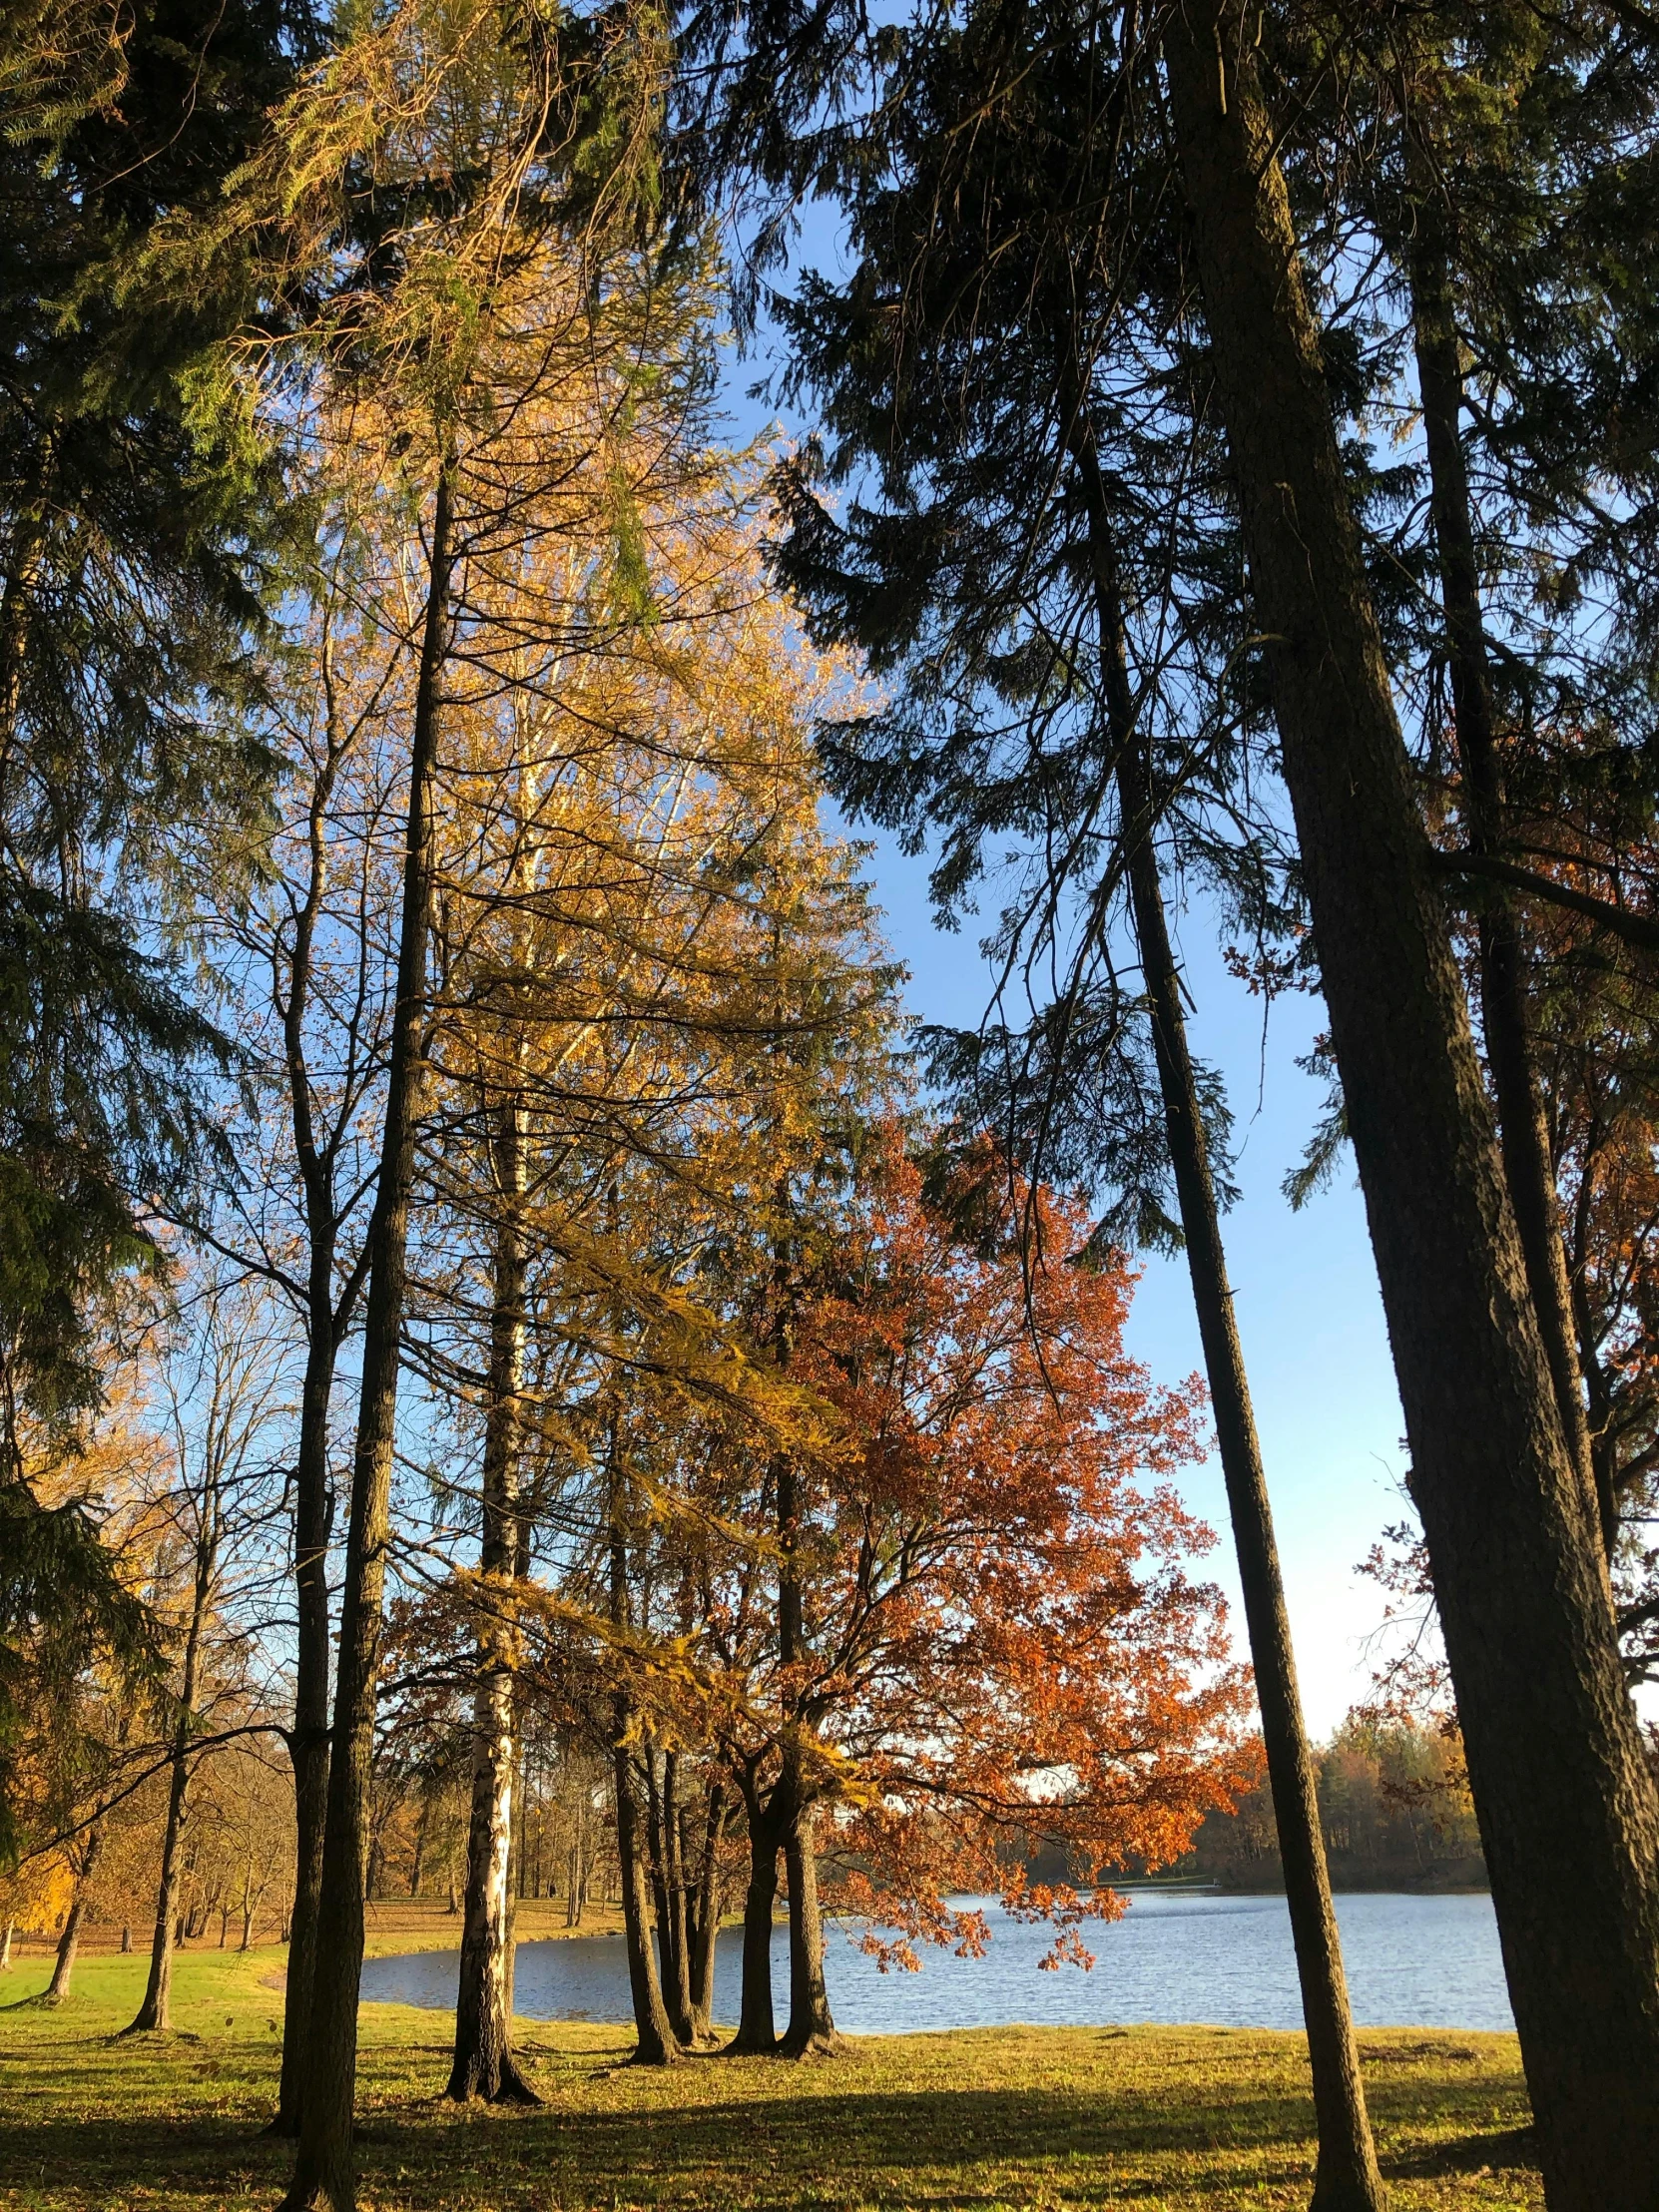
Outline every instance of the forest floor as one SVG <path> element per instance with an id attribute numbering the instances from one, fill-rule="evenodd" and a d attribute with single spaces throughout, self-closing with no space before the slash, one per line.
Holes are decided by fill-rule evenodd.
<path id="1" fill-rule="evenodd" d="M 661 2073 L 623 2067 L 632 2038 L 619 2028 L 520 2021 L 518 2046 L 547 2102 L 532 2112 L 459 2111 L 440 2097 L 449 2062 L 442 2015 L 378 2003 L 362 2010 L 359 2153 L 361 2212 L 1067 2212 L 1110 2206 L 1160 2212 L 1306 2206 L 1312 2177 L 1312 2116 L 1302 2038 L 1290 2034 L 1201 2028 L 1004 2029 L 852 2040 L 844 2056 L 808 2063 L 710 2057 Z M 272 1945 L 245 1954 L 193 1949 L 177 1960 L 173 2033 L 118 2040 L 142 1993 L 145 1957 L 84 1953 L 69 2001 L 52 2011 L 28 2002 L 50 1976 L 45 1953 L 27 1953 L 0 1986 L 0 2205 L 40 2212 L 126 2212 L 140 2206 L 204 2212 L 275 2204 L 292 2153 L 258 2132 L 272 2107 L 281 2016 L 272 1984 L 282 1953 Z M 1507 2035 L 1390 2030 L 1363 2034 L 1366 2077 L 1393 2212 L 1542 2206 L 1525 2134 L 1527 2107 L 1514 2039 Z M 374 1949 L 409 1948 L 409 1931 L 380 1928 Z"/>

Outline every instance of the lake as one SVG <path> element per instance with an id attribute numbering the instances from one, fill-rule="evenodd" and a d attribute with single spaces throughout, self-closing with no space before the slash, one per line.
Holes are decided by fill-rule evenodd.
<path id="1" fill-rule="evenodd" d="M 837 2026 L 852 2033 L 893 2033 L 1023 2023 L 1071 2026 L 1146 2023 L 1300 2028 L 1302 2016 L 1284 1898 L 1146 1890 L 1134 1892 L 1124 1921 L 1084 1931 L 1095 1966 L 1039 1970 L 1048 1932 L 1011 1922 L 991 1901 L 981 1901 L 993 1934 L 987 1953 L 976 1961 L 925 1948 L 921 1972 L 880 1971 L 844 1923 L 827 1929 L 827 1975 Z M 1511 2029 L 1492 1904 L 1486 1895 L 1353 1894 L 1336 1900 L 1355 2017 L 1359 2025 Z M 523 1942 L 516 1953 L 516 2010 L 532 2018 L 622 2022 L 631 2018 L 623 1940 L 611 1936 Z M 457 1953 L 429 1952 L 365 1961 L 362 1998 L 446 2009 L 454 2003 Z M 730 2023 L 738 2018 L 741 1930 L 723 1930 L 717 1945 L 715 2018 Z M 773 1938 L 773 1976 L 781 2027 L 788 2008 L 787 1936 L 780 1928 Z"/>

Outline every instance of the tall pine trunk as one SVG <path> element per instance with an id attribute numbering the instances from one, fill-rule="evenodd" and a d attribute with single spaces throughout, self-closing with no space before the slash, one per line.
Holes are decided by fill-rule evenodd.
<path id="1" fill-rule="evenodd" d="M 1201 0 L 1165 22 L 1171 104 L 1261 632 L 1265 633 L 1279 727 L 1332 1027 L 1411 1446 L 1413 1469 L 1552 2212 L 1650 2212 L 1659 2160 L 1659 1808 L 1619 1666 L 1598 1537 L 1567 1445 L 1370 599 L 1274 137 L 1249 57 L 1256 32 L 1232 8 Z"/>
<path id="2" fill-rule="evenodd" d="M 1497 739 L 1466 468 L 1460 438 L 1463 384 L 1444 217 L 1435 185 L 1419 152 L 1407 155 L 1416 188 L 1411 204 L 1415 225 L 1407 250 L 1415 354 L 1430 475 L 1431 501 L 1469 844 L 1475 853 L 1502 853 L 1505 844 L 1503 772 Z M 1617 1534 L 1617 1509 L 1610 1481 L 1599 1487 L 1591 1450 L 1547 1120 L 1528 1038 L 1524 953 L 1508 893 L 1498 884 L 1481 884 L 1477 927 L 1482 1023 L 1497 1112 L 1505 1175 L 1566 1441 L 1610 1558 Z"/>
<path id="3" fill-rule="evenodd" d="M 1301 1702 L 1277 1542 L 1227 1266 L 1210 1157 L 1187 1035 L 1180 977 L 1169 935 L 1153 832 L 1156 815 L 1146 744 L 1138 723 L 1128 669 L 1116 542 L 1092 433 L 1080 410 L 1071 440 L 1086 503 L 1108 725 L 1116 760 L 1127 876 L 1147 998 L 1166 1130 L 1233 1530 L 1308 2038 L 1320 2142 L 1313 2203 L 1319 2212 L 1378 2212 L 1384 2199 L 1365 2099 L 1318 1804 L 1316 1770 Z"/>
<path id="4" fill-rule="evenodd" d="M 450 465 L 439 470 L 412 734 L 395 1002 L 375 1204 L 368 1235 L 369 1264 L 359 1404 L 340 1612 L 334 1715 L 295 2176 L 283 2204 L 292 2212 L 349 2212 L 354 2202 L 353 2113 L 372 1752 L 407 1256 L 408 1211 L 413 1178 L 433 885 L 433 789 L 453 558 Z"/>
<path id="5" fill-rule="evenodd" d="M 494 1174 L 499 1215 L 496 1227 L 482 1480 L 481 1588 L 474 1714 L 473 1776 L 453 2060 L 447 2091 L 450 2098 L 535 2103 L 540 2101 L 513 2058 L 511 2047 L 511 1875 L 515 1783 L 519 1766 L 516 1666 L 518 1635 L 513 1613 L 520 1549 L 519 1491 L 526 1314 L 522 1210 L 524 1183 L 522 1109 L 515 1098 L 500 1108 Z"/>

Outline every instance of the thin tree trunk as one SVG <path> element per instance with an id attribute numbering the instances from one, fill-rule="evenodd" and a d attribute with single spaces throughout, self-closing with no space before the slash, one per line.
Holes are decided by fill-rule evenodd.
<path id="1" fill-rule="evenodd" d="M 421 1083 L 421 1045 L 432 900 L 433 785 L 438 735 L 440 677 L 448 637 L 452 519 L 448 465 L 439 474 L 412 737 L 397 979 L 376 1199 L 368 1236 L 369 1268 L 360 1395 L 339 1626 L 334 1721 L 295 2174 L 284 2204 L 292 2212 L 350 2212 L 355 2199 L 352 2135 L 367 1827 L 402 1321 L 405 1302 L 407 1229 Z"/>
<path id="2" fill-rule="evenodd" d="M 312 791 L 307 824 L 308 876 L 295 922 L 286 1001 L 281 1010 L 289 1105 L 309 1246 L 306 1299 L 307 1356 L 301 1394 L 294 1481 L 295 1705 L 288 1745 L 295 1787 L 295 1881 L 289 1920 L 281 2066 L 277 2110 L 269 2132 L 291 2138 L 297 2134 L 311 1995 L 327 1805 L 330 1747 L 328 1697 L 330 1638 L 327 1556 L 332 1511 L 328 1477 L 329 1416 L 339 1349 L 351 1322 L 361 1280 L 360 1264 L 336 1300 L 334 1275 L 340 1229 L 332 1149 L 319 1141 L 313 1114 L 305 1028 L 317 926 L 327 885 L 326 812 L 348 743 L 331 722 L 331 691 L 328 748 Z"/>
<path id="3" fill-rule="evenodd" d="M 1251 567 L 1328 1004 L 1411 1446 L 1413 1471 L 1553 2212 L 1651 2212 L 1659 2145 L 1659 1807 L 1621 1675 L 1599 1539 L 1568 1451 L 1371 603 L 1273 134 L 1249 57 L 1256 25 L 1205 0 L 1167 18 L 1165 48 L 1171 104 Z"/>
<path id="4" fill-rule="evenodd" d="M 12 1951 L 16 1920 L 8 1918 L 5 1924 L 3 1933 L 0 1936 L 0 1971 L 12 1970 Z"/>
<path id="5" fill-rule="evenodd" d="M 637 1719 L 625 1681 L 621 1682 L 613 1699 L 613 1770 L 616 1811 L 616 1830 L 626 1950 L 637 2035 L 634 2064 L 665 2065 L 677 2062 L 684 2054 L 666 2009 L 652 1937 L 648 1817 L 641 1800 L 636 1755 Z M 610 1599 L 612 1622 L 621 1631 L 630 1626 L 619 1421 L 613 1409 L 609 1425 Z"/>
<path id="6" fill-rule="evenodd" d="M 784 1846 L 789 1892 L 790 1965 L 791 2010 L 789 2024 L 780 2047 L 784 2056 L 828 2055 L 839 2047 L 828 1996 L 824 1967 L 824 1935 L 817 1880 L 816 1847 L 816 1809 L 810 1803 L 799 1810 L 785 1831 Z"/>
<path id="7" fill-rule="evenodd" d="M 172 1745 L 170 1789 L 163 1837 L 162 1858 L 150 1968 L 145 1992 L 139 2011 L 124 2033 L 169 2029 L 172 1959 L 179 1936 L 180 1852 L 190 1779 L 189 1751 L 199 1684 L 202 1644 L 217 1577 L 220 1529 L 220 1511 L 217 1486 L 204 1491 L 190 1618 L 186 1641 L 178 1716 Z"/>
<path id="8" fill-rule="evenodd" d="M 1229 1503 L 1307 2030 L 1320 2142 L 1313 2204 L 1322 2212 L 1378 2212 L 1383 2198 L 1361 2074 L 1317 1798 L 1317 1773 L 1303 1713 L 1270 1500 L 1226 1263 L 1211 1163 L 1187 1036 L 1179 973 L 1169 936 L 1153 832 L 1156 813 L 1144 738 L 1139 730 L 1127 661 L 1116 541 L 1091 430 L 1078 409 L 1071 440 L 1087 507 L 1109 733 L 1116 757 L 1128 882 L 1148 1001 L 1167 1137 Z"/>
<path id="9" fill-rule="evenodd" d="M 1481 853 L 1503 852 L 1505 844 L 1503 773 L 1497 741 L 1467 477 L 1460 437 L 1463 382 L 1443 214 L 1420 153 L 1412 152 L 1415 229 L 1407 249 L 1415 354 L 1431 483 L 1431 503 L 1449 655 L 1455 729 L 1462 770 L 1470 848 Z M 1610 1483 L 1599 1487 L 1591 1452 L 1547 1121 L 1528 1036 L 1524 954 L 1509 895 L 1500 884 L 1481 884 L 1477 924 L 1483 1029 L 1496 1103 L 1504 1168 L 1532 1296 L 1566 1439 L 1610 1560 L 1617 1536 L 1617 1510 Z"/>
<path id="10" fill-rule="evenodd" d="M 652 1936 L 652 1907 L 648 1866 L 647 1818 L 641 1803 L 636 1759 L 628 1741 L 632 1718 L 627 1694 L 619 1692 L 615 1701 L 615 1742 L 614 1761 L 618 1848 L 626 1948 L 638 2040 L 633 2063 L 663 2065 L 678 2061 L 684 2055 L 665 2004 Z"/>
<path id="11" fill-rule="evenodd" d="M 41 2001 L 53 2006 L 67 1999 L 70 1993 L 81 1929 L 86 1915 L 92 1884 L 103 1849 L 105 1834 L 103 1823 L 100 1819 L 88 1832 L 64 1927 L 60 1936 L 52 1976 Z"/>
<path id="12" fill-rule="evenodd" d="M 694 2039 L 699 2046 L 713 2041 L 714 1981 L 720 1915 L 719 1851 L 727 1821 L 727 1792 L 718 1781 L 709 1785 L 703 1851 L 693 1923 L 691 1960 L 691 2008 Z"/>
<path id="13" fill-rule="evenodd" d="M 687 1910 L 687 1892 L 681 1848 L 681 1817 L 678 1755 L 671 1751 L 664 1754 L 661 1791 L 661 1825 L 666 1916 L 664 1960 L 665 1996 L 676 2035 L 685 2045 L 694 2046 L 697 2039 L 692 1983 L 692 1968 Z"/>
<path id="14" fill-rule="evenodd" d="M 482 1479 L 481 1590 L 474 1714 L 473 1780 L 453 2061 L 447 2092 L 451 2098 L 527 2104 L 541 2101 L 512 2058 L 509 1976 L 514 1787 L 519 1768 L 514 1591 L 519 1559 L 519 1474 L 525 1343 L 525 1265 L 520 1214 L 524 1185 L 522 1112 L 515 1099 L 501 1107 L 493 1159 L 498 1202 Z"/>

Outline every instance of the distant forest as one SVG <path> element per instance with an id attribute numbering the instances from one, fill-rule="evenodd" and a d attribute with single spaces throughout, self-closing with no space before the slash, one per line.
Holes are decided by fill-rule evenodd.
<path id="1" fill-rule="evenodd" d="M 1320 1808 L 1335 1890 L 1414 1890 L 1486 1889 L 1487 1880 L 1458 1737 L 1402 1722 L 1375 1723 L 1352 1717 L 1326 1747 L 1317 1751 Z M 1174 1872 L 1236 1890 L 1269 1891 L 1283 1888 L 1283 1872 L 1266 1778 L 1229 1813 L 1213 1812 L 1205 1819 L 1192 1852 L 1178 1862 Z"/>

